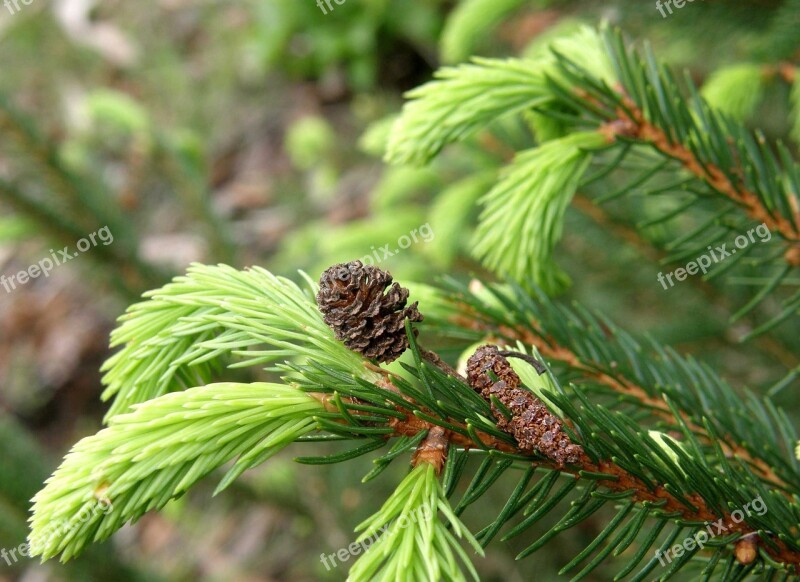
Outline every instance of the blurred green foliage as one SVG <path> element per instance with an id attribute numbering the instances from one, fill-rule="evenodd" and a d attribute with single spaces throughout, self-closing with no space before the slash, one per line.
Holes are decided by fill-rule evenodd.
<path id="1" fill-rule="evenodd" d="M 428 80 L 439 64 L 463 62 L 471 55 L 535 54 L 550 39 L 582 24 L 608 20 L 651 42 L 659 57 L 685 68 L 695 80 L 711 79 L 705 94 L 774 138 L 800 141 L 800 80 L 754 83 L 759 69 L 786 61 L 798 64 L 798 1 L 695 2 L 663 20 L 652 3 L 581 0 L 348 0 L 325 15 L 313 0 L 247 0 L 235 3 L 164 0 L 138 3 L 112 2 L 35 2 L 14 16 L 0 11 L 0 272 L 15 271 L 107 223 L 116 237 L 114 245 L 63 268 L 78 276 L 64 284 L 42 279 L 13 295 L 0 291 L 0 384 L 2 455 L 0 459 L 0 547 L 15 547 L 24 541 L 27 502 L 74 438 L 93 431 L 103 411 L 63 396 L 81 382 L 50 386 L 33 410 L 16 410 L 3 395 L 39 390 L 18 379 L 35 377 L 36 357 L 13 363 L 33 372 L 14 376 L 2 349 L 22 341 L 9 321 L 23 309 L 33 288 L 86 296 L 85 317 L 100 317 L 106 328 L 132 298 L 184 269 L 189 260 L 263 266 L 290 275 L 303 268 L 313 276 L 332 263 L 377 254 L 397 278 L 428 281 L 441 274 L 489 276 L 468 254 L 479 211 L 477 202 L 495 182 L 512 152 L 561 134 L 559 125 L 533 113 L 522 123 L 503 122 L 449 150 L 428 168 L 388 167 L 381 160 L 405 91 Z M 351 542 L 352 527 L 370 513 L 360 507 L 364 497 L 381 500 L 403 474 L 388 472 L 366 490 L 354 488 L 350 467 L 326 467 L 322 475 L 281 458 L 244 479 L 235 500 L 213 513 L 206 510 L 211 487 L 171 505 L 161 518 L 94 550 L 72 566 L 48 565 L 45 574 L 57 580 L 198 579 L 343 579 L 344 573 L 322 569 L 316 556 Z M 702 357 L 739 384 L 767 387 L 798 363 L 796 328 L 743 348 L 736 342 L 743 329 L 728 327 L 724 303 L 741 298 L 742 290 L 689 284 L 666 295 L 655 285 L 661 257 L 649 247 L 670 234 L 654 227 L 644 239 L 632 239 L 630 225 L 664 212 L 663 202 L 643 200 L 613 206 L 607 215 L 568 209 L 563 243 L 555 257 L 576 284 L 569 295 L 610 314 L 629 328 L 643 330 Z M 534 567 L 542 580 L 555 579 L 555 565 L 575 548 L 558 548 L 548 562 L 514 564 L 515 546 L 478 566 L 485 580 L 526 580 Z M 434 236 L 400 251 L 397 241 L 428 224 Z M 233 535 L 255 513 L 264 518 L 246 540 Z M 71 371 L 99 395 L 98 379 L 84 371 L 93 361 Z M 47 303 L 25 326 L 43 335 Z M 33 342 L 39 351 L 79 340 L 59 329 L 59 343 Z M 36 567 L 20 561 L 8 576 L 13 579 Z M 565 544 L 577 547 L 591 536 L 587 530 Z M 383 260 L 382 246 L 397 252 Z"/>

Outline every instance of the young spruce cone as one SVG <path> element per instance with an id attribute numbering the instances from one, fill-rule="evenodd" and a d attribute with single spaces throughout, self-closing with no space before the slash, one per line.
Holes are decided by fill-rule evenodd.
<path id="1" fill-rule="evenodd" d="M 521 380 L 497 347 L 492 345 L 480 346 L 469 359 L 467 365 L 467 375 L 470 386 L 486 400 L 491 403 L 491 395 L 495 396 L 511 413 L 511 417 L 507 419 L 503 410 L 492 404 L 492 411 L 497 421 L 498 428 L 510 434 L 516 439 L 521 450 L 529 452 L 538 452 L 562 465 L 578 463 L 583 454 L 582 447 L 571 442 L 562 427 L 562 421 L 550 412 L 541 400 L 528 390 L 520 387 Z M 494 372 L 497 382 L 490 376 L 489 371 Z"/>
<path id="2" fill-rule="evenodd" d="M 360 260 L 332 266 L 323 273 L 320 280 L 320 289 L 317 295 L 317 303 L 326 323 L 334 330 L 337 339 L 344 342 L 347 347 L 377 361 L 387 363 L 395 360 L 410 346 L 405 331 L 405 319 L 419 323 L 423 318 L 417 308 L 416 302 L 406 307 L 409 291 L 396 283 L 392 284 L 392 278 L 390 274 L 374 266 L 363 265 Z"/>

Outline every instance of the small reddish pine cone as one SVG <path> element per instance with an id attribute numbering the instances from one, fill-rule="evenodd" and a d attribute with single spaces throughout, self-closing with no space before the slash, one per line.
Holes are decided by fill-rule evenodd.
<path id="1" fill-rule="evenodd" d="M 561 465 L 578 463 L 584 453 L 582 447 L 571 442 L 564 430 L 562 421 L 548 410 L 544 403 L 530 391 L 521 387 L 521 380 L 507 360 L 494 345 L 485 345 L 478 348 L 467 362 L 467 376 L 470 386 L 491 404 L 492 411 L 497 421 L 497 427 L 515 438 L 521 450 L 528 452 L 538 452 Z M 491 402 L 491 395 L 498 399 L 511 413 L 511 417 L 507 418 L 504 411 Z M 496 376 L 497 381 L 490 376 L 490 371 Z"/>
<path id="2" fill-rule="evenodd" d="M 410 346 L 405 331 L 405 319 L 419 323 L 424 319 L 417 308 L 417 302 L 406 307 L 409 291 L 393 281 L 389 273 L 371 265 L 365 265 L 360 261 L 333 265 L 321 275 L 317 303 L 327 325 L 332 328 L 337 339 L 344 342 L 347 347 L 369 358 L 385 363 L 393 362 Z"/>

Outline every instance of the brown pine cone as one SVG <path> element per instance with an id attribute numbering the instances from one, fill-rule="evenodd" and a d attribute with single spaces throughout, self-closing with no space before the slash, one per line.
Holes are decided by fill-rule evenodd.
<path id="1" fill-rule="evenodd" d="M 405 331 L 405 318 L 415 323 L 424 320 L 417 308 L 416 302 L 406 307 L 409 291 L 393 281 L 391 275 L 374 266 L 363 265 L 360 260 L 332 266 L 323 273 L 320 280 L 320 289 L 317 295 L 317 303 L 326 323 L 334 330 L 337 339 L 344 342 L 347 347 L 369 358 L 385 363 L 394 361 L 410 346 Z"/>
<path id="2" fill-rule="evenodd" d="M 521 386 L 521 380 L 507 360 L 494 345 L 485 345 L 478 348 L 467 362 L 467 376 L 470 386 L 478 392 L 490 404 L 499 429 L 513 436 L 516 440 L 520 449 L 529 452 L 538 452 L 562 465 L 578 463 L 584 453 L 581 446 L 573 443 L 564 431 L 562 421 L 548 410 L 545 404 L 534 394 Z M 512 415 L 507 419 L 505 412 L 491 402 L 491 396 L 495 396 Z M 495 375 L 497 380 L 490 377 L 489 370 Z"/>

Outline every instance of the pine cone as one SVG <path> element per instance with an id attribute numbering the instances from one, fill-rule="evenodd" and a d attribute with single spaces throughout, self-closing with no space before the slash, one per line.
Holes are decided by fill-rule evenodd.
<path id="1" fill-rule="evenodd" d="M 347 347 L 369 358 L 386 363 L 394 361 L 410 346 L 405 331 L 405 318 L 415 323 L 424 320 L 417 308 L 416 302 L 406 307 L 409 291 L 396 283 L 392 284 L 392 278 L 390 274 L 374 266 L 363 265 L 360 260 L 332 266 L 323 273 L 320 280 L 320 289 L 317 295 L 317 303 L 326 323 L 334 330 L 337 339 L 344 342 Z"/>
<path id="2" fill-rule="evenodd" d="M 582 447 L 571 442 L 563 429 L 562 421 L 548 410 L 545 404 L 529 390 L 520 387 L 522 381 L 495 345 L 485 345 L 478 348 L 467 362 L 467 376 L 470 386 L 491 404 L 491 408 L 497 422 L 497 427 L 515 438 L 521 451 L 538 452 L 562 465 L 578 463 L 584 453 Z M 495 396 L 511 414 L 511 418 L 507 418 L 505 412 L 491 402 L 491 396 Z M 496 376 L 497 382 L 488 374 L 489 370 Z"/>

